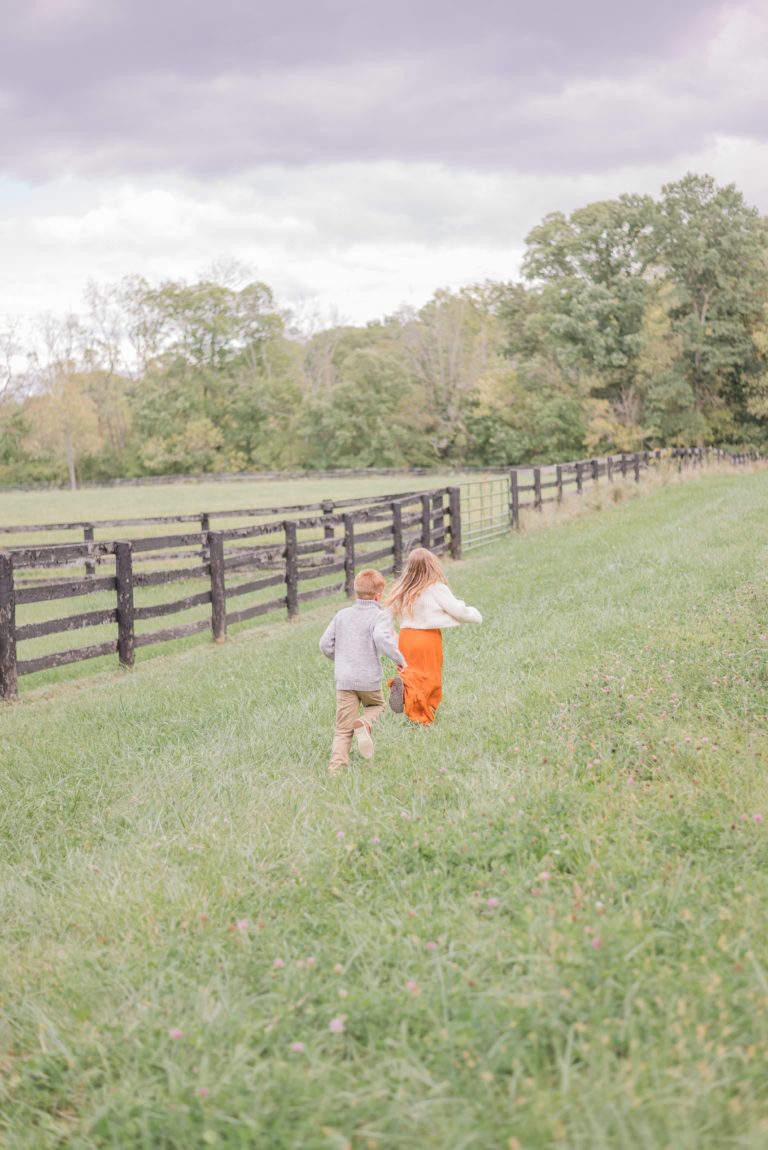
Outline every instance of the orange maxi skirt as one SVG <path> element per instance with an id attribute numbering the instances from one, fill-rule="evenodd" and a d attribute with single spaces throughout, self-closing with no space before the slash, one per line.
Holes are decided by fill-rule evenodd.
<path id="1" fill-rule="evenodd" d="M 404 711 L 408 718 L 426 726 L 433 722 L 437 708 L 442 698 L 442 672 L 443 652 L 441 629 L 422 629 L 404 628 L 399 631 L 398 645 L 408 666 L 401 676 L 404 689 Z"/>

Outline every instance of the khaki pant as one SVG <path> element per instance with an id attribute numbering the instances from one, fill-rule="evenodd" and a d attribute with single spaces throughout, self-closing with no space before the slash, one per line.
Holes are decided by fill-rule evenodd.
<path id="1" fill-rule="evenodd" d="M 353 725 L 358 717 L 361 703 L 363 707 L 362 717 L 370 729 L 385 708 L 383 691 L 380 687 L 377 691 L 337 690 L 337 707 L 335 732 L 332 746 L 330 764 L 331 769 L 340 768 L 348 763 L 353 734 Z"/>

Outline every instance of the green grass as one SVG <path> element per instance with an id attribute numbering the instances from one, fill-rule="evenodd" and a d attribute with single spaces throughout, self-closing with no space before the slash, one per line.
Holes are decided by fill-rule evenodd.
<path id="1" fill-rule="evenodd" d="M 484 611 L 484 626 L 446 632 L 445 700 L 433 728 L 422 731 L 388 712 L 377 725 L 374 765 L 356 759 L 340 781 L 326 776 L 334 707 L 331 667 L 316 648 L 335 603 L 304 610 L 296 625 L 281 622 L 143 663 L 132 673 L 106 672 L 71 683 L 36 688 L 0 712 L 0 1143 L 11 1147 L 235 1147 L 382 1150 L 493 1148 L 592 1150 L 764 1148 L 768 1136 L 768 817 L 766 676 L 768 472 L 675 484 L 549 531 L 501 541 L 448 568 L 454 590 Z"/>
<path id="2" fill-rule="evenodd" d="M 206 512 L 302 505 L 329 499 L 354 499 L 385 494 L 426 490 L 458 483 L 462 476 L 444 474 L 414 475 L 405 472 L 392 476 L 368 476 L 220 482 L 193 482 L 131 487 L 106 487 L 82 489 L 75 492 L 66 490 L 0 491 L 0 526 L 84 522 L 126 518 L 200 514 Z M 59 533 L 46 541 L 71 540 L 73 536 Z M 11 538 L 14 544 L 23 545 L 26 537 L 22 534 Z M 99 530 L 96 538 L 112 538 L 107 530 Z"/>

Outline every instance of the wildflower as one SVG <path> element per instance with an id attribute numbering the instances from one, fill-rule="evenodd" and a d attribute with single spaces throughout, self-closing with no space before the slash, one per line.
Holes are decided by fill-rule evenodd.
<path id="1" fill-rule="evenodd" d="M 176 1040 L 180 1039 L 183 1035 L 183 1031 L 179 1028 L 174 1027 L 170 1029 L 169 1034 L 170 1038 Z"/>
<path id="2" fill-rule="evenodd" d="M 236 930 L 247 930 L 248 926 L 248 920 L 242 919 L 237 921 L 236 926 Z"/>
<path id="3" fill-rule="evenodd" d="M 411 980 L 406 983 L 406 987 L 412 994 L 416 995 L 420 993 L 420 987 L 416 982 Z"/>
<path id="4" fill-rule="evenodd" d="M 308 956 L 306 960 L 306 964 L 308 968 L 315 964 L 315 960 L 314 956 Z"/>
<path id="5" fill-rule="evenodd" d="M 345 833 L 342 831 L 338 831 L 337 834 L 337 839 L 342 839 L 345 837 Z"/>
<path id="6" fill-rule="evenodd" d="M 437 944 L 433 941 L 429 941 L 426 945 L 426 949 L 430 951 L 432 951 L 436 948 Z"/>
<path id="7" fill-rule="evenodd" d="M 490 897 L 487 901 L 487 905 L 492 908 L 497 907 L 499 903 L 497 897 Z"/>
<path id="8" fill-rule="evenodd" d="M 331 1033 L 336 1034 L 344 1033 L 345 1025 L 344 1019 L 340 1017 L 332 1018 L 329 1024 L 329 1029 Z"/>
<path id="9" fill-rule="evenodd" d="M 377 836 L 375 836 L 372 841 L 374 844 L 378 845 L 380 842 L 380 838 Z"/>
<path id="10" fill-rule="evenodd" d="M 197 1091 L 198 1097 L 203 1098 L 207 1097 L 210 1093 L 208 1089 L 204 1087 L 199 1087 Z"/>
<path id="11" fill-rule="evenodd" d="M 756 813 L 753 815 L 753 819 L 755 823 L 761 823 L 763 820 L 763 815 L 760 813 Z"/>
<path id="12" fill-rule="evenodd" d="M 284 961 L 280 957 L 274 958 L 273 966 L 276 970 L 284 967 Z"/>
<path id="13" fill-rule="evenodd" d="M 597 950 L 602 947 L 602 941 L 598 936 L 594 936 L 591 943 L 592 947 Z"/>
<path id="14" fill-rule="evenodd" d="M 335 973 L 339 974 L 343 973 L 343 965 L 340 963 L 336 963 L 333 968 Z"/>
<path id="15" fill-rule="evenodd" d="M 303 1053 L 305 1050 L 305 1044 L 300 1041 L 295 1041 L 290 1044 L 290 1050 L 295 1053 Z"/>

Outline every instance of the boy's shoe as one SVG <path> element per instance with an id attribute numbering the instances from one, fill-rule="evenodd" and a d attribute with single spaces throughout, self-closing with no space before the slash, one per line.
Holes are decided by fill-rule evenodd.
<path id="1" fill-rule="evenodd" d="M 396 677 L 392 680 L 389 698 L 389 707 L 396 713 L 401 714 L 404 710 L 404 685 L 401 678 Z"/>
<path id="2" fill-rule="evenodd" d="M 357 741 L 358 750 L 363 758 L 368 760 L 373 758 L 374 750 L 374 746 L 369 729 L 361 717 L 353 723 L 353 728 Z"/>
<path id="3" fill-rule="evenodd" d="M 332 777 L 337 777 L 341 775 L 343 768 L 339 765 L 331 765 L 328 770 L 329 776 Z"/>

